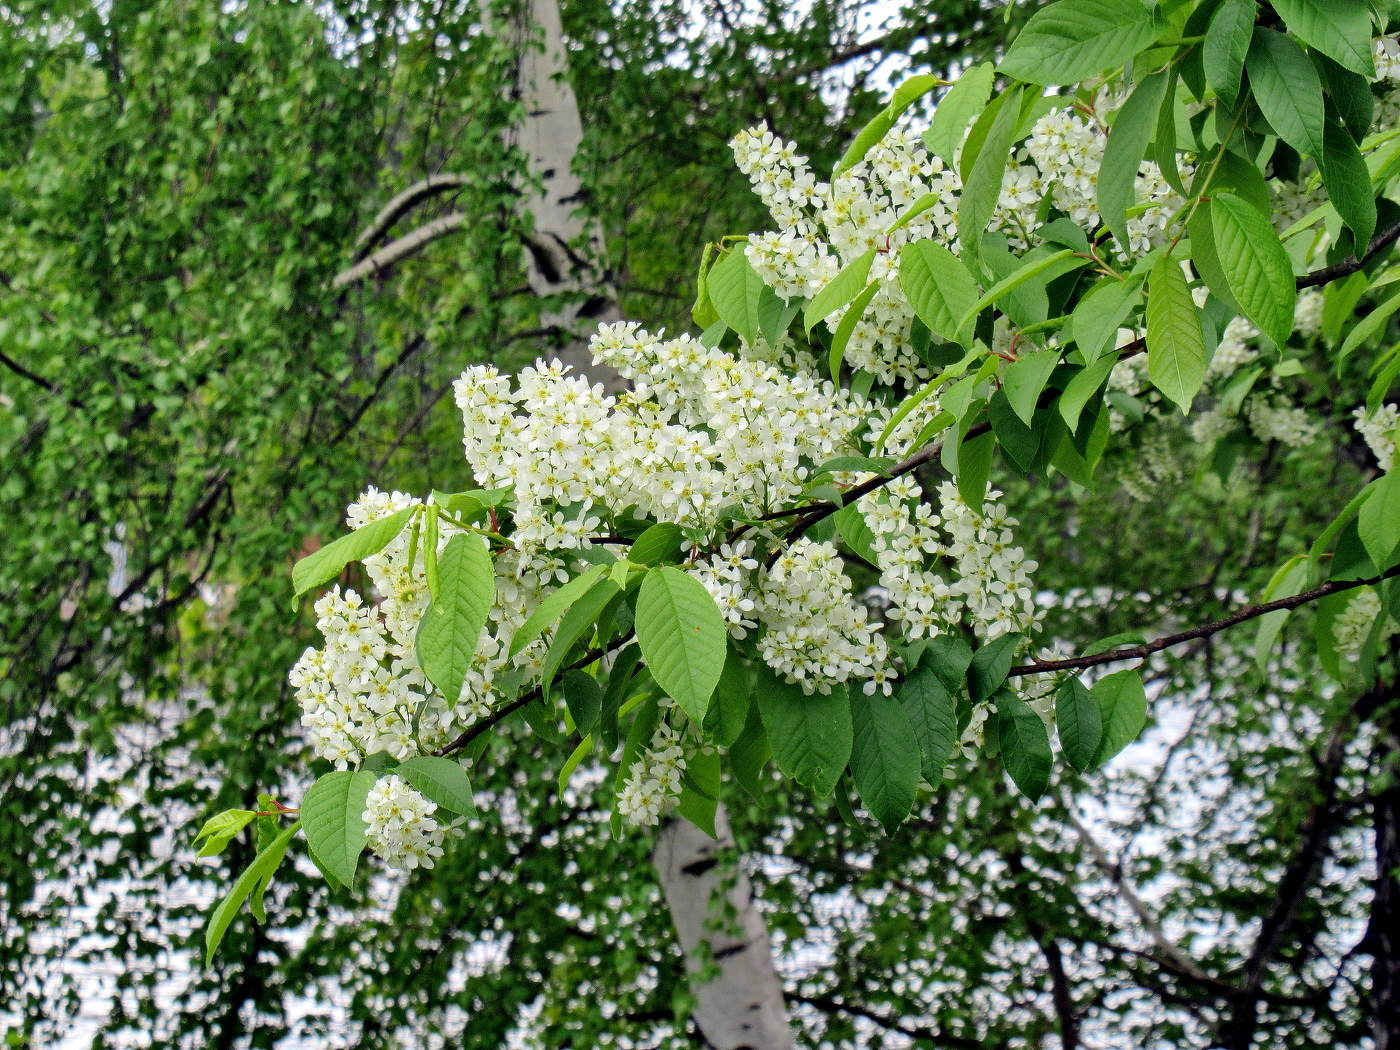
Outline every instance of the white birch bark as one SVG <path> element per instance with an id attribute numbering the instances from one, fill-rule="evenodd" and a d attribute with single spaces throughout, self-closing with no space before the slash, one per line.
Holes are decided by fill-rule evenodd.
<path id="1" fill-rule="evenodd" d="M 716 840 L 682 818 L 673 819 L 662 828 L 652 858 L 691 974 L 697 973 L 707 955 L 718 965 L 718 976 L 703 982 L 691 980 L 697 1003 L 693 1016 L 708 1045 L 719 1050 L 794 1050 L 794 1043 L 766 929 L 751 883 L 742 870 L 734 871 L 716 858 L 736 845 L 722 804 L 716 813 Z M 710 923 L 726 899 L 736 916 L 734 923 Z"/>

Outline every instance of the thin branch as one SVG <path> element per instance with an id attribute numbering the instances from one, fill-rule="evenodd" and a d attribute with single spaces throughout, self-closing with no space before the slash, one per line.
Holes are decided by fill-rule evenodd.
<path id="1" fill-rule="evenodd" d="M 1012 677 L 1066 670 L 1076 670 L 1120 661 L 1145 659 L 1158 652 L 1185 642 L 1208 637 L 1235 625 L 1274 611 L 1292 609 L 1330 595 L 1363 586 L 1374 586 L 1383 581 L 1400 575 L 1400 565 L 1396 565 L 1377 576 L 1367 579 L 1347 581 L 1331 581 L 1296 595 L 1246 607 L 1216 621 L 1174 634 L 1163 636 L 1141 645 L 1116 649 L 1102 653 L 1059 660 L 1040 661 L 1013 667 L 1007 674 Z"/>
<path id="2" fill-rule="evenodd" d="M 361 261 L 337 274 L 332 281 L 332 288 L 344 288 L 376 274 L 420 250 L 433 241 L 453 232 L 467 223 L 469 216 L 463 212 L 454 212 L 432 221 L 408 234 L 391 242 Z"/>
<path id="3" fill-rule="evenodd" d="M 479 736 L 518 710 L 526 706 L 542 694 L 542 685 L 536 685 L 502 707 L 495 710 L 466 729 L 456 738 L 434 754 L 444 756 L 463 749 Z M 560 669 L 561 673 L 565 671 L 579 669 L 587 665 L 630 642 L 634 636 L 631 631 L 610 641 L 607 645 L 590 649 L 574 662 Z"/>
<path id="4" fill-rule="evenodd" d="M 421 202 L 444 191 L 465 186 L 469 181 L 467 176 L 454 174 L 439 174 L 430 176 L 410 186 L 388 202 L 357 237 L 354 244 L 356 250 L 355 261 L 363 259 L 375 242 L 380 238 L 407 212 Z"/>
<path id="5" fill-rule="evenodd" d="M 0 363 L 16 374 L 39 386 L 49 392 L 57 392 L 57 387 L 52 382 L 36 373 L 29 370 L 0 350 Z"/>
<path id="6" fill-rule="evenodd" d="M 1165 935 L 1161 927 L 1123 873 L 1121 865 L 1111 861 L 1106 852 L 1089 830 L 1067 806 L 1067 818 L 1078 834 L 1094 863 L 1113 884 L 1119 895 L 1132 911 L 1169 968 L 1182 975 L 1201 981 L 1212 980 L 1199 966 Z"/>
<path id="7" fill-rule="evenodd" d="M 797 993 L 788 993 L 785 998 L 811 1006 L 829 1013 L 845 1013 L 864 1018 L 889 1031 L 894 1031 L 915 1039 L 926 1040 L 940 1047 L 955 1050 L 986 1050 L 988 1044 L 979 1040 L 953 1035 L 925 1027 L 911 1025 L 858 1004 L 837 1000 L 827 996 L 810 996 Z"/>
<path id="8" fill-rule="evenodd" d="M 1396 221 L 1375 235 L 1362 259 L 1353 258 L 1319 269 L 1298 277 L 1295 281 L 1296 288 L 1300 290 L 1315 286 L 1323 285 L 1339 278 L 1348 276 L 1358 271 L 1376 255 L 1400 238 L 1400 221 Z"/>

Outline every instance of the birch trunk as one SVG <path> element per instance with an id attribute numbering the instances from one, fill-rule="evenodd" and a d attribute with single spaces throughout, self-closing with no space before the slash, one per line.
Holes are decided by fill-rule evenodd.
<path id="1" fill-rule="evenodd" d="M 716 813 L 716 840 L 684 819 L 672 819 L 662 829 L 652 857 L 690 972 L 695 975 L 708 955 L 719 966 L 718 976 L 706 981 L 691 980 L 697 1003 L 693 1017 L 707 1044 L 717 1050 L 794 1050 L 794 1043 L 766 929 L 748 877 L 720 862 L 719 855 L 736 847 L 723 805 Z M 736 916 L 734 923 L 709 924 L 725 900 Z"/>
<path id="2" fill-rule="evenodd" d="M 517 144 L 527 156 L 531 174 L 538 182 L 528 192 L 523 205 L 533 218 L 533 231 L 527 240 L 530 288 L 539 296 L 566 296 L 559 305 L 541 311 L 541 326 L 556 331 L 555 351 L 559 359 L 613 391 L 622 389 L 621 377 L 604 366 L 595 366 L 587 349 L 587 330 L 603 322 L 620 320 L 614 288 L 598 264 L 604 257 L 602 236 L 586 218 L 582 186 L 572 167 L 583 138 L 578 104 L 569 80 L 566 49 L 557 0 L 531 0 L 525 12 L 534 30 L 523 35 L 518 87 L 525 115 L 517 130 Z"/>
<path id="3" fill-rule="evenodd" d="M 588 351 L 586 329 L 619 318 L 615 290 L 597 262 L 605 257 L 600 233 L 586 219 L 581 183 L 571 168 L 583 138 L 580 114 L 570 80 L 557 0 L 531 0 L 527 14 L 536 28 L 521 58 L 519 88 L 525 111 L 516 142 L 525 153 L 539 188 L 528 193 L 525 205 L 534 217 L 533 233 L 528 242 L 531 288 L 540 296 L 562 296 L 562 304 L 541 313 L 542 324 L 559 332 L 556 348 L 558 358 L 613 391 L 624 387 L 618 374 L 594 364 Z M 715 854 L 735 847 L 723 806 L 715 817 L 719 840 L 712 839 L 685 820 L 670 821 L 661 831 L 653 858 L 690 970 L 695 971 L 697 948 L 707 938 L 721 971 L 718 979 L 692 985 L 698 1001 L 694 1019 L 708 1043 L 717 1050 L 791 1050 L 794 1046 L 766 930 L 749 881 L 741 872 L 727 895 L 738 917 L 738 934 L 710 934 L 705 924 L 729 871 L 715 861 Z"/>

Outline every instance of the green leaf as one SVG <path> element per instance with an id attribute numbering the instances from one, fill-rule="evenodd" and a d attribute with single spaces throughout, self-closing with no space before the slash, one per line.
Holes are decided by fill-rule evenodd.
<path id="1" fill-rule="evenodd" d="M 1266 601 L 1297 594 L 1306 586 L 1310 575 L 1310 562 L 1306 556 L 1298 555 L 1293 557 L 1277 570 L 1261 598 Z M 1268 661 L 1279 634 L 1290 613 L 1286 608 L 1267 613 L 1259 617 L 1254 644 L 1256 665 L 1263 671 L 1267 671 Z"/>
<path id="2" fill-rule="evenodd" d="M 394 771 L 398 775 L 426 798 L 443 809 L 456 814 L 469 815 L 476 813 L 474 801 L 467 773 L 457 761 L 439 756 L 418 756 L 400 763 Z"/>
<path id="3" fill-rule="evenodd" d="M 1206 350 L 1198 312 L 1179 263 L 1168 256 L 1163 256 L 1153 267 L 1148 278 L 1147 327 L 1148 371 L 1151 382 L 1186 414 L 1204 380 L 1206 372 Z"/>
<path id="4" fill-rule="evenodd" d="M 916 797 L 920 773 L 920 751 L 910 719 L 900 701 L 876 693 L 872 696 L 857 698 L 852 705 L 853 743 L 850 765 L 855 786 L 867 809 L 890 835 L 908 817 Z"/>
<path id="5" fill-rule="evenodd" d="M 596 678 L 580 669 L 567 671 L 561 678 L 560 689 L 579 736 L 589 735 L 596 725 L 601 713 L 603 690 Z"/>
<path id="6" fill-rule="evenodd" d="M 804 326 L 809 336 L 815 325 L 854 299 L 866 285 L 868 275 L 876 254 L 875 249 L 870 249 L 844 266 L 838 274 L 809 301 L 804 311 Z"/>
<path id="7" fill-rule="evenodd" d="M 1201 46 L 1203 70 L 1207 82 L 1228 109 L 1233 110 L 1238 96 L 1242 72 L 1251 41 L 1256 12 L 1256 0 L 1225 0 L 1212 18 Z"/>
<path id="8" fill-rule="evenodd" d="M 972 120 L 988 103 L 996 74 L 990 62 L 984 62 L 973 66 L 964 72 L 940 100 L 934 111 L 928 130 L 924 132 L 923 140 L 927 148 L 951 167 Z"/>
<path id="9" fill-rule="evenodd" d="M 858 134 L 837 165 L 834 174 L 838 175 L 859 163 L 872 148 L 885 137 L 900 115 L 915 102 L 941 83 L 939 78 L 924 74 L 908 78 L 896 88 L 889 103 Z"/>
<path id="10" fill-rule="evenodd" d="M 303 594 L 328 582 L 338 576 L 350 562 L 362 560 L 380 551 L 395 539 L 419 508 L 415 506 L 406 508 L 391 515 L 369 523 L 323 547 L 298 561 L 293 569 L 294 603 Z"/>
<path id="11" fill-rule="evenodd" d="M 606 579 L 598 582 L 571 606 L 561 619 L 547 654 L 541 675 L 541 682 L 547 686 L 564 663 L 576 643 L 590 632 L 611 602 L 619 597 L 622 589 L 611 579 Z"/>
<path id="12" fill-rule="evenodd" d="M 721 760 L 719 754 L 699 752 L 688 759 L 678 805 L 678 813 L 712 838 L 717 838 L 715 823 L 718 804 L 721 778 Z"/>
<path id="13" fill-rule="evenodd" d="M 601 576 L 609 570 L 607 565 L 598 565 L 590 568 L 546 596 L 516 632 L 512 638 L 507 654 L 513 657 L 527 645 L 542 635 L 570 606 L 591 589 Z"/>
<path id="14" fill-rule="evenodd" d="M 1005 391 L 996 391 L 988 403 L 987 412 L 995 440 L 1005 454 L 1022 473 L 1028 473 L 1035 464 L 1041 441 L 1041 433 L 1020 419 L 1010 404 Z"/>
<path id="15" fill-rule="evenodd" d="M 558 791 L 562 795 L 565 791 L 573 774 L 584 758 L 592 751 L 594 744 L 594 739 L 592 735 L 585 735 L 562 765 L 556 778 Z"/>
<path id="16" fill-rule="evenodd" d="M 1013 663 L 1016 650 L 1022 639 L 1020 635 L 1010 634 L 1000 636 L 976 651 L 967 669 L 967 680 L 970 698 L 975 702 L 987 699 L 1002 686 Z"/>
<path id="17" fill-rule="evenodd" d="M 967 670 L 973 658 L 972 648 L 961 638 L 952 634 L 943 634 L 928 640 L 918 663 L 918 667 L 930 669 L 937 675 L 951 695 L 956 696 L 963 688 Z"/>
<path id="18" fill-rule="evenodd" d="M 1077 677 L 1072 676 L 1059 683 L 1056 694 L 1056 717 L 1058 733 L 1066 760 L 1075 771 L 1084 772 L 1090 769 L 1103 737 L 1102 715 L 1098 702 L 1091 696 L 1090 692 Z"/>
<path id="19" fill-rule="evenodd" d="M 879 282 L 871 282 L 857 297 L 842 317 L 834 333 L 828 356 L 828 365 L 833 381 L 839 381 L 839 375 L 846 347 L 856 325 L 860 320 L 880 286 Z"/>
<path id="20" fill-rule="evenodd" d="M 677 560 L 680 553 L 684 536 L 680 526 L 669 522 L 661 522 L 648 527 L 634 542 L 628 554 L 628 560 L 636 564 L 652 566 Z"/>
<path id="21" fill-rule="evenodd" d="M 437 687 L 449 704 L 457 702 L 496 594 L 492 561 L 481 536 L 470 533 L 453 535 L 447 543 L 439 560 L 439 593 L 423 614 L 416 637 L 417 654 L 425 676 Z"/>
<path id="22" fill-rule="evenodd" d="M 724 666 L 702 726 L 705 735 L 722 747 L 730 747 L 743 731 L 752 703 L 753 689 L 749 667 L 731 646 L 727 651 Z"/>
<path id="23" fill-rule="evenodd" d="M 707 283 L 708 275 L 716 245 L 707 242 L 703 249 L 696 282 L 696 297 L 691 309 L 692 320 L 696 327 L 703 331 L 715 324 L 719 319 L 710 297 Z"/>
<path id="24" fill-rule="evenodd" d="M 1170 78 L 1166 70 L 1148 76 L 1140 82 L 1117 113 L 1109 132 L 1097 181 L 1098 207 L 1104 222 L 1126 255 L 1130 250 L 1127 229 L 1127 211 L 1135 202 L 1135 181 L 1149 142 L 1158 122 L 1158 117 Z"/>
<path id="25" fill-rule="evenodd" d="M 1371 17 L 1365 0 L 1270 0 L 1290 32 L 1304 43 L 1330 58 L 1349 71 L 1373 79 L 1376 74 L 1372 56 Z"/>
<path id="26" fill-rule="evenodd" d="M 1246 61 L 1246 66 L 1255 100 L 1268 123 L 1281 138 L 1299 152 L 1315 158 L 1321 157 L 1324 147 L 1324 104 L 1320 79 L 1314 66 L 1300 46 L 1290 38 L 1274 30 L 1256 25 Z"/>
<path id="27" fill-rule="evenodd" d="M 974 269 L 980 265 L 982 250 L 982 231 L 988 229 L 999 197 L 1004 170 L 1019 132 L 1023 91 L 1017 86 L 1006 92 L 977 155 L 970 167 L 959 202 L 957 220 L 963 256 Z M 952 334 L 938 332 L 921 314 L 921 320 L 939 335 L 960 342 Z M 954 316 L 959 319 L 965 315 L 963 311 Z M 1064 3 L 1076 0 L 1060 0 Z"/>
<path id="28" fill-rule="evenodd" d="M 1368 168 L 1350 133 L 1336 121 L 1328 120 L 1324 129 L 1324 151 L 1317 159 L 1330 201 L 1354 235 L 1354 242 L 1362 254 L 1369 244 L 1377 223 L 1377 209 Z"/>
<path id="29" fill-rule="evenodd" d="M 942 339 L 970 347 L 972 336 L 970 325 L 959 330 L 959 322 L 978 299 L 977 285 L 965 265 L 947 249 L 933 240 L 926 239 L 907 243 L 900 253 L 899 272 L 900 285 L 911 308 L 932 334 Z"/>
<path id="30" fill-rule="evenodd" d="M 1138 737 L 1146 721 L 1146 698 L 1140 674 L 1135 670 L 1124 670 L 1106 676 L 1095 683 L 1091 692 L 1099 706 L 1103 728 L 1103 738 L 1092 764 L 1095 769 L 1113 758 Z"/>
<path id="31" fill-rule="evenodd" d="M 1037 401 L 1051 374 L 1059 363 L 1059 350 L 1054 348 L 1024 354 L 1006 368 L 1002 378 L 1003 388 L 1012 408 L 1016 414 L 1027 426 L 1031 425 Z"/>
<path id="32" fill-rule="evenodd" d="M 897 694 L 920 750 L 922 775 L 927 782 L 936 787 L 942 782 L 944 770 L 959 738 L 954 697 L 938 674 L 929 669 L 916 669 L 901 685 Z"/>
<path id="33" fill-rule="evenodd" d="M 1246 201 L 1228 192 L 1216 192 L 1211 197 L 1210 212 L 1216 247 L 1231 292 L 1244 315 L 1278 346 L 1283 346 L 1292 330 L 1296 293 L 1290 262 L 1275 230 L 1266 217 Z"/>
<path id="34" fill-rule="evenodd" d="M 707 284 L 712 304 L 719 317 L 749 345 L 755 345 L 760 331 L 760 298 L 765 285 L 746 257 L 744 245 L 740 242 L 714 264 L 708 275 Z"/>
<path id="35" fill-rule="evenodd" d="M 1384 329 L 1392 315 L 1400 308 L 1400 290 L 1397 291 L 1379 304 L 1371 308 L 1362 319 L 1355 324 L 1346 336 L 1336 354 L 1338 366 L 1360 345 Z"/>
<path id="36" fill-rule="evenodd" d="M 367 797 L 377 778 L 374 772 L 345 770 L 328 773 L 315 782 L 305 795 L 301 807 L 301 819 L 310 848 L 320 863 L 345 886 L 351 886 L 366 836 L 363 818 Z"/>
<path id="37" fill-rule="evenodd" d="M 843 507 L 833 515 L 839 534 L 848 547 L 860 558 L 872 565 L 879 566 L 874 548 L 875 535 L 867 524 L 856 503 L 852 503 Z"/>
<path id="38" fill-rule="evenodd" d="M 259 853 L 235 882 L 229 893 L 222 899 L 211 914 L 205 933 L 205 966 L 210 965 L 213 956 L 238 910 L 259 883 L 265 883 L 283 859 L 288 844 L 302 825 L 302 821 L 298 820 L 287 827 L 281 834 Z"/>
<path id="39" fill-rule="evenodd" d="M 1003 763 L 1018 789 L 1033 802 L 1038 801 L 1048 788 L 1052 757 L 1047 730 L 1039 715 L 1024 701 L 1004 690 L 996 693 L 996 728 Z"/>
<path id="40" fill-rule="evenodd" d="M 1078 303 L 1071 314 L 1070 333 L 1087 365 L 1091 364 L 1115 343 L 1118 330 L 1122 327 L 1141 297 L 1142 283 L 1139 278 L 1133 277 L 1126 280 L 1108 278 L 1094 286 Z"/>
<path id="41" fill-rule="evenodd" d="M 1374 121 L 1376 100 L 1371 91 L 1370 79 L 1343 68 L 1330 58 L 1314 53 L 1313 58 L 1323 83 L 1326 94 L 1342 124 L 1355 142 L 1359 143 L 1365 138 Z"/>
<path id="42" fill-rule="evenodd" d="M 1100 391 L 1118 360 L 1114 355 L 1098 358 L 1087 367 L 1076 373 L 1066 386 L 1056 404 L 1062 418 L 1071 432 L 1076 430 L 1085 405 Z"/>
<path id="43" fill-rule="evenodd" d="M 1075 251 L 1068 248 L 1053 252 L 1047 248 L 1038 248 L 1029 253 L 1004 277 L 1000 279 L 966 310 L 959 320 L 958 327 L 960 331 L 968 330 L 978 314 L 988 306 L 1005 298 L 1027 285 L 1036 291 L 1063 274 L 1088 265 L 1088 260 L 1078 257 Z"/>
<path id="44" fill-rule="evenodd" d="M 850 758 L 853 745 L 851 705 L 844 685 L 834 688 L 830 694 L 805 695 L 799 687 L 783 681 L 764 665 L 755 665 L 757 706 L 774 757 L 780 769 L 798 783 L 822 797 L 830 794 Z"/>
<path id="45" fill-rule="evenodd" d="M 1357 526 L 1362 545 L 1379 572 L 1384 572 L 1395 563 L 1396 548 L 1400 545 L 1400 471 L 1392 470 L 1373 483 L 1371 496 L 1361 505 L 1358 516 Z"/>
<path id="46" fill-rule="evenodd" d="M 728 755 L 730 768 L 737 782 L 756 800 L 764 801 L 767 786 L 762 772 L 771 755 L 771 749 L 757 703 L 750 707 L 744 727 L 738 738 L 729 747 Z"/>
<path id="47" fill-rule="evenodd" d="M 201 839 L 208 839 L 195 855 L 199 857 L 218 855 L 232 839 L 257 816 L 254 811 L 241 809 L 229 809 L 213 816 L 207 820 L 193 840 L 192 845 L 198 846 Z"/>
<path id="48" fill-rule="evenodd" d="M 1123 64 L 1155 40 L 1156 30 L 1151 13 L 1135 0 L 1060 0 L 1037 11 L 1017 36 L 998 68 L 1005 74 L 1030 83 L 1042 85 L 1070 85 Z"/>
<path id="49" fill-rule="evenodd" d="M 987 483 L 996 448 L 995 436 L 989 431 L 963 442 L 959 448 L 956 482 L 959 493 L 971 508 L 980 508 L 984 502 Z"/>
<path id="50" fill-rule="evenodd" d="M 727 631 L 721 614 L 705 586 L 675 566 L 662 566 L 649 572 L 641 585 L 636 604 L 636 634 L 650 671 L 660 686 L 699 727 L 702 723 L 725 664 Z"/>

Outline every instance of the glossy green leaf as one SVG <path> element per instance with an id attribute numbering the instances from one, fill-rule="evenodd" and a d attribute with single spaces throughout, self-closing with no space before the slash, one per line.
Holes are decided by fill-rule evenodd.
<path id="1" fill-rule="evenodd" d="M 920 773 L 920 750 L 913 726 L 904 708 L 898 700 L 878 693 L 871 696 L 857 696 L 852 703 L 853 747 L 850 762 L 852 777 L 858 792 L 867 809 L 890 835 L 908 816 L 916 797 Z"/>
<path id="2" fill-rule="evenodd" d="M 577 643 L 589 637 L 611 603 L 619 599 L 622 590 L 613 579 L 605 579 L 597 582 L 571 605 L 560 620 L 546 657 L 540 678 L 541 682 L 548 685 L 565 662 Z"/>
<path id="3" fill-rule="evenodd" d="M 966 677 L 970 696 L 974 702 L 987 699 L 1002 686 L 1013 663 L 1017 648 L 1023 640 L 1021 636 L 1012 634 L 1001 636 L 987 643 L 974 653 L 967 669 Z"/>
<path id="4" fill-rule="evenodd" d="M 940 676 L 930 669 L 915 669 L 901 684 L 897 694 L 920 750 L 922 775 L 935 788 L 942 782 L 944 770 L 957 743 L 958 737 L 955 702 L 952 694 Z"/>
<path id="5" fill-rule="evenodd" d="M 1243 68 L 1251 41 L 1256 13 L 1256 0 L 1224 0 L 1213 16 L 1201 46 L 1203 71 L 1207 82 L 1227 108 L 1233 109 L 1238 96 Z"/>
<path id="6" fill-rule="evenodd" d="M 1250 204 L 1230 192 L 1213 193 L 1209 206 L 1217 253 L 1232 295 L 1246 317 L 1278 346 L 1283 346 L 1292 330 L 1296 293 L 1290 262 L 1275 230 L 1266 217 Z"/>
<path id="7" fill-rule="evenodd" d="M 495 595 L 494 573 L 491 558 L 481 537 L 475 534 L 455 534 L 447 543 L 439 560 L 439 593 L 422 616 L 416 638 L 417 654 L 425 675 L 450 703 L 456 703 L 473 659 Z"/>
<path id="8" fill-rule="evenodd" d="M 635 630 L 647 665 L 659 685 L 697 725 L 701 725 L 725 664 L 727 631 L 721 614 L 710 594 L 700 582 L 675 566 L 662 566 L 648 573 L 637 596 Z"/>
<path id="9" fill-rule="evenodd" d="M 1304 43 L 1332 59 L 1345 69 L 1368 78 L 1376 76 L 1372 55 L 1371 40 L 1372 27 L 1370 10 L 1364 0 L 1271 0 L 1272 5 L 1282 18 L 1289 31 Z"/>
<path id="10" fill-rule="evenodd" d="M 1019 133 L 1023 94 L 1021 88 L 1013 88 L 1002 96 L 1002 101 L 965 179 L 957 214 L 957 228 L 964 233 L 960 240 L 963 258 L 975 269 L 980 264 L 982 249 L 981 231 L 988 229 L 999 197 L 1005 168 Z M 953 341 L 964 342 L 951 334 L 940 332 L 921 315 L 921 319 L 935 332 Z M 955 314 L 955 322 L 964 315 L 964 311 Z M 1085 0 L 1093 4 L 1101 0 Z M 1061 0 L 1062 4 L 1076 0 Z"/>
<path id="11" fill-rule="evenodd" d="M 1039 715 L 1024 701 L 1005 691 L 996 694 L 996 728 L 1003 763 L 1018 789 L 1033 802 L 1038 801 L 1048 788 L 1052 757 L 1047 730 Z"/>
<path id="12" fill-rule="evenodd" d="M 1377 223 L 1377 209 L 1370 175 L 1365 161 L 1348 131 L 1336 121 L 1328 120 L 1324 129 L 1324 150 L 1318 161 L 1329 199 L 1343 220 L 1353 231 L 1355 244 L 1363 246 L 1369 245 Z"/>
<path id="13" fill-rule="evenodd" d="M 1320 157 L 1324 148 L 1324 106 L 1321 83 L 1315 68 L 1302 49 L 1294 40 L 1274 30 L 1256 25 L 1246 61 L 1246 67 L 1254 96 L 1265 118 L 1281 138 L 1299 152 L 1315 158 Z"/>
<path id="14" fill-rule="evenodd" d="M 1117 334 L 1141 299 L 1143 285 L 1141 279 L 1133 277 L 1125 280 L 1107 279 L 1100 282 L 1079 300 L 1071 315 L 1070 332 L 1086 364 L 1092 363 L 1116 342 Z"/>
<path id="15" fill-rule="evenodd" d="M 870 249 L 847 264 L 809 302 L 804 310 L 804 327 L 809 335 L 816 324 L 852 301 L 866 286 L 869 272 L 876 255 L 875 249 Z"/>
<path id="16" fill-rule="evenodd" d="M 1374 482 L 1371 496 L 1360 506 L 1357 522 L 1358 533 L 1362 544 L 1379 572 L 1384 572 L 1396 562 L 1396 549 L 1400 544 L 1400 471 L 1392 470 Z"/>
<path id="17" fill-rule="evenodd" d="M 712 304 L 719 317 L 749 345 L 756 344 L 760 331 L 760 298 L 765 287 L 762 280 L 747 259 L 744 243 L 735 245 L 712 266 L 707 279 L 707 286 Z"/>
<path id="18" fill-rule="evenodd" d="M 1073 675 L 1060 683 L 1056 692 L 1056 721 L 1059 738 L 1066 760 L 1075 771 L 1084 772 L 1090 769 L 1103 737 L 1102 713 L 1098 703 L 1079 679 Z"/>
<path id="19" fill-rule="evenodd" d="M 1146 697 L 1140 673 L 1135 670 L 1124 670 L 1106 676 L 1095 683 L 1090 692 L 1099 705 L 1104 736 L 1094 759 L 1093 766 L 1097 768 L 1114 757 L 1139 736 L 1146 722 Z"/>
<path id="20" fill-rule="evenodd" d="M 680 526 L 670 522 L 661 522 L 648 527 L 634 542 L 628 553 L 628 560 L 639 565 L 653 566 L 665 562 L 671 562 L 677 560 L 681 552 L 684 537 Z"/>
<path id="21" fill-rule="evenodd" d="M 972 120 L 986 105 L 990 97 L 995 76 L 991 63 L 983 62 L 971 67 L 964 72 L 940 100 L 934 111 L 929 128 L 924 132 L 923 140 L 928 149 L 951 168 Z"/>
<path id="22" fill-rule="evenodd" d="M 1020 419 L 1029 426 L 1035 413 L 1037 402 L 1051 374 L 1059 363 L 1060 357 L 1057 348 L 1023 354 L 1005 369 L 1002 376 L 1003 388 L 1010 405 Z"/>

